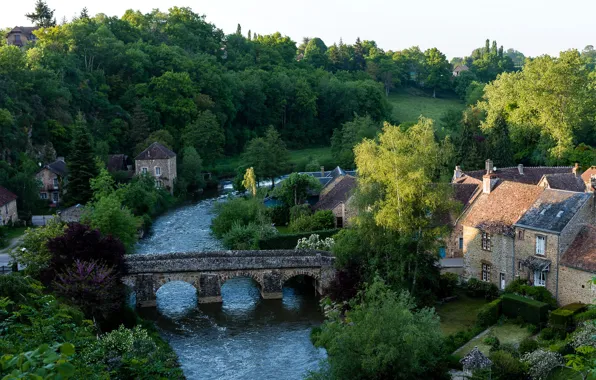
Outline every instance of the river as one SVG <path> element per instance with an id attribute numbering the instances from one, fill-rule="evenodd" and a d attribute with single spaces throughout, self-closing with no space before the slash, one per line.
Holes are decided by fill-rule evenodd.
<path id="1" fill-rule="evenodd" d="M 274 379 L 287 380 L 302 379 L 309 371 L 317 369 L 326 355 L 324 350 L 315 348 L 309 340 L 310 330 L 322 322 L 323 318 L 314 289 L 301 283 L 300 279 L 288 282 L 283 290 L 283 300 L 262 300 L 255 283 L 250 278 L 234 278 L 222 285 L 222 304 L 197 305 L 196 292 L 191 285 L 181 282 L 170 282 L 157 291 L 157 308 L 141 309 L 140 314 L 145 318 L 154 321 L 161 334 L 177 353 L 183 370 L 188 379 Z M 137 254 L 148 254 L 162 252 L 204 251 L 222 249 L 220 242 L 211 236 L 209 228 L 214 204 L 220 200 L 213 198 L 173 210 L 158 218 L 153 225 L 152 234 L 137 244 Z"/>

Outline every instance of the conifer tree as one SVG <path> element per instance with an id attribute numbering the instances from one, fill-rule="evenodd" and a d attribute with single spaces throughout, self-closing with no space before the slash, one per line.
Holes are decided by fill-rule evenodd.
<path id="1" fill-rule="evenodd" d="M 26 14 L 26 17 L 37 26 L 42 27 L 53 27 L 57 25 L 56 20 L 54 17 L 54 10 L 50 9 L 46 2 L 42 0 L 37 0 L 34 12 Z"/>
<path id="2" fill-rule="evenodd" d="M 97 167 L 95 163 L 91 141 L 91 137 L 87 129 L 86 123 L 83 114 L 79 113 L 76 118 L 74 131 L 72 152 L 67 162 L 69 173 L 68 172 L 67 192 L 65 196 L 68 204 L 84 204 L 93 198 L 93 192 L 89 181 L 97 175 Z"/>
<path id="3" fill-rule="evenodd" d="M 134 108 L 131 123 L 131 139 L 135 145 L 145 140 L 149 135 L 149 120 L 146 114 L 139 103 Z"/>

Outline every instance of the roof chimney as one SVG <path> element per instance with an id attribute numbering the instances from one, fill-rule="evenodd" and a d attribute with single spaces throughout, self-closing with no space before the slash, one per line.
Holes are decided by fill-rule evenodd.
<path id="1" fill-rule="evenodd" d="M 524 175 L 524 169 L 523 164 L 519 164 L 518 166 L 518 170 L 520 175 Z"/>
<path id="2" fill-rule="evenodd" d="M 455 168 L 454 173 L 453 179 L 455 180 L 461 178 L 463 174 L 462 170 L 461 172 L 461 168 L 458 164 Z"/>
<path id="3" fill-rule="evenodd" d="M 485 162 L 485 164 L 486 174 L 490 174 L 493 173 L 493 164 L 492 160 L 488 159 Z"/>
<path id="4" fill-rule="evenodd" d="M 572 169 L 572 173 L 576 175 L 579 175 L 580 171 L 579 164 L 578 165 L 577 161 Z"/>
<path id="5" fill-rule="evenodd" d="M 325 177 L 325 171 L 324 166 L 321 166 L 320 169 L 321 173 L 321 177 Z"/>
<path id="6" fill-rule="evenodd" d="M 483 176 L 483 193 L 488 194 L 492 193 L 491 192 L 498 180 L 497 176 L 493 173 L 488 174 L 488 173 Z"/>

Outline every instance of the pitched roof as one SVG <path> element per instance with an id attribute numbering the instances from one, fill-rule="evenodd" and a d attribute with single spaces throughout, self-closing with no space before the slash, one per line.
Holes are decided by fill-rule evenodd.
<path id="1" fill-rule="evenodd" d="M 49 169 L 49 170 L 58 175 L 63 177 L 67 175 L 68 173 L 68 169 L 66 163 L 61 159 L 57 159 L 57 160 L 45 166 L 45 168 Z"/>
<path id="2" fill-rule="evenodd" d="M 40 28 L 37 26 L 28 27 L 20 26 L 15 26 L 14 28 L 9 31 L 7 35 L 9 35 L 15 33 L 21 33 L 29 35 L 33 33 L 32 32 Z"/>
<path id="3" fill-rule="evenodd" d="M 516 226 L 520 226 L 526 228 L 542 230 L 558 233 L 562 231 L 572 218 L 592 195 L 589 193 L 581 193 L 561 190 L 545 189 L 535 201 L 524 215 L 517 221 Z"/>
<path id="4" fill-rule="evenodd" d="M 480 187 L 480 184 L 470 183 L 452 183 L 453 193 L 453 198 L 459 202 L 463 204 L 464 208 L 468 206 L 471 203 L 473 196 Z"/>
<path id="5" fill-rule="evenodd" d="M 128 156 L 123 154 L 115 154 L 113 155 L 109 155 L 108 158 L 107 170 L 111 172 L 118 171 L 126 171 L 127 169 L 128 160 Z"/>
<path id="6" fill-rule="evenodd" d="M 553 174 L 572 173 L 573 167 L 522 167 L 523 174 L 520 174 L 519 167 L 514 167 L 498 168 L 492 172 L 499 178 L 503 180 L 528 184 L 538 184 L 544 175 Z M 464 172 L 464 177 L 460 178 L 459 180 L 468 176 L 480 181 L 482 181 L 483 174 L 486 174 L 486 170 L 476 170 L 472 171 Z"/>
<path id="7" fill-rule="evenodd" d="M 468 66 L 464 64 L 458 64 L 454 69 L 453 71 L 458 72 L 465 71 L 469 70 Z"/>
<path id="8" fill-rule="evenodd" d="M 349 199 L 351 191 L 356 187 L 356 178 L 351 176 L 346 175 L 337 179 L 332 189 L 328 192 L 315 204 L 314 209 L 317 210 L 330 210 L 334 208 L 342 202 L 345 202 Z"/>
<path id="9" fill-rule="evenodd" d="M 584 192 L 586 187 L 584 182 L 581 177 L 573 173 L 560 173 L 556 174 L 550 174 L 544 175 L 544 179 L 548 184 L 549 188 L 554 189 L 571 191 L 578 192 Z"/>
<path id="10" fill-rule="evenodd" d="M 591 178 L 596 177 L 596 166 L 592 166 L 584 172 L 581 176 L 582 180 L 586 183 L 589 183 L 591 180 Z"/>
<path id="11" fill-rule="evenodd" d="M 503 181 L 496 184 L 495 188 L 489 194 L 481 193 L 471 207 L 469 212 L 463 221 L 463 225 L 479 228 L 492 233 L 510 233 L 513 224 L 517 222 L 531 206 L 535 200 L 545 189 L 537 186 L 508 181 Z"/>
<path id="12" fill-rule="evenodd" d="M 135 156 L 135 160 L 143 160 L 162 159 L 166 159 L 175 157 L 176 155 L 175 153 L 163 145 L 157 142 L 154 142 L 147 148 L 136 157 Z"/>
<path id="13" fill-rule="evenodd" d="M 596 226 L 592 225 L 585 225 L 580 231 L 572 243 L 561 258 L 561 265 L 563 265 L 590 272 L 596 273 Z"/>
<path id="14" fill-rule="evenodd" d="M 17 199 L 16 195 L 5 188 L 1 186 L 0 187 L 0 206 L 2 206 L 11 202 Z"/>

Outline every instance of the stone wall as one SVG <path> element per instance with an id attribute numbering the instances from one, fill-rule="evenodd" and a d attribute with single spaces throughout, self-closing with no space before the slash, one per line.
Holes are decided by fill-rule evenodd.
<path id="1" fill-rule="evenodd" d="M 159 179 L 163 182 L 163 186 L 172 193 L 173 191 L 175 179 L 177 178 L 177 174 L 176 157 L 168 159 L 139 160 L 135 160 L 135 174 L 139 176 L 142 172 L 142 168 L 147 168 L 147 173 L 157 180 Z M 160 177 L 155 175 L 155 167 L 160 167 L 161 173 Z"/>
<path id="2" fill-rule="evenodd" d="M 39 191 L 41 195 L 41 193 L 47 193 L 47 200 L 53 201 L 53 194 L 56 193 L 58 203 L 60 200 L 60 188 L 62 184 L 61 178 L 58 175 L 46 168 L 45 168 L 36 174 L 36 179 L 41 180 L 42 186 Z M 58 188 L 54 188 L 54 179 L 58 177 Z"/>
<path id="3" fill-rule="evenodd" d="M 564 266 L 559 267 L 559 298 L 558 300 L 560 305 L 565 305 L 576 302 L 580 302 L 588 304 L 592 304 L 596 298 L 596 286 L 591 284 L 591 280 L 596 274 Z"/>
<path id="4" fill-rule="evenodd" d="M 513 278 L 512 272 L 513 264 L 512 250 L 513 246 L 513 239 L 509 236 L 498 234 L 491 234 L 491 251 L 482 250 L 482 230 L 473 227 L 463 226 L 464 248 L 464 277 L 467 279 L 471 278 L 482 279 L 482 264 L 488 264 L 491 266 L 490 281 L 500 288 L 501 286 L 499 282 L 501 273 L 505 274 L 505 281 L 507 285 Z"/>
<path id="5" fill-rule="evenodd" d="M 14 200 L 0 207 L 0 225 L 10 225 L 18 221 L 17 204 L 16 200 Z"/>
<path id="6" fill-rule="evenodd" d="M 546 277 L 546 287 L 555 297 L 557 290 L 557 273 L 559 249 L 559 236 L 555 234 L 518 228 L 516 228 L 515 252 L 516 260 L 516 274 L 521 278 L 528 279 L 532 284 L 534 281 L 534 273 L 524 267 L 519 268 L 519 262 L 525 260 L 529 257 L 535 257 L 541 259 L 545 259 L 551 262 L 550 268 Z M 536 236 L 538 235 L 546 237 L 545 256 L 536 255 Z M 520 239 L 519 232 L 523 230 L 523 239 Z"/>
<path id="7" fill-rule="evenodd" d="M 182 281 L 192 284 L 197 290 L 199 303 L 221 302 L 221 285 L 230 278 L 239 277 L 251 277 L 259 284 L 262 297 L 266 299 L 282 298 L 283 284 L 291 278 L 300 275 L 306 275 L 312 278 L 318 292 L 322 294 L 335 276 L 334 257 L 328 252 L 304 250 L 273 250 L 271 251 L 225 251 L 134 255 L 126 258 L 127 274 L 123 279 L 124 283 L 135 290 L 138 306 L 155 306 L 157 290 L 166 283 L 172 281 Z"/>

